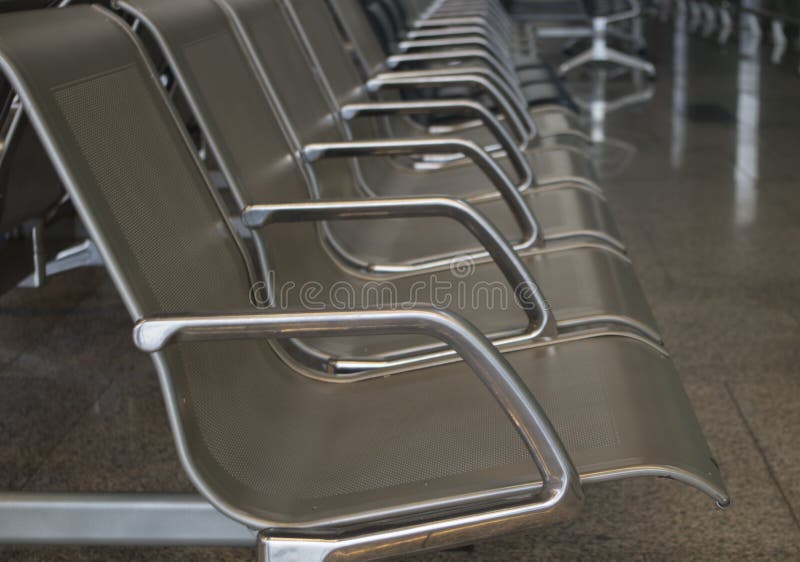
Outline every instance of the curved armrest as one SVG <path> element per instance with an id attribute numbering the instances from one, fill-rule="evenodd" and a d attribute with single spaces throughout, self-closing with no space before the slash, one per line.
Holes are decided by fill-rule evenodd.
<path id="1" fill-rule="evenodd" d="M 456 36 L 458 37 L 440 38 L 408 39 L 404 39 L 398 42 L 397 47 L 401 52 L 405 52 L 415 49 L 434 49 L 454 47 L 477 48 L 491 52 L 497 47 L 483 37 L 467 36 Z"/>
<path id="2" fill-rule="evenodd" d="M 481 27 L 490 31 L 495 28 L 484 18 L 477 16 L 453 17 L 438 17 L 435 16 L 423 19 L 419 19 L 411 23 L 413 29 L 418 29 L 442 27 L 459 27 L 468 26 Z"/>
<path id="3" fill-rule="evenodd" d="M 438 540 L 445 543 L 459 532 L 471 531 L 472 535 L 496 524 L 495 532 L 505 528 L 574 517 L 583 501 L 579 478 L 570 458 L 546 415 L 528 388 L 507 361 L 475 327 L 454 313 L 428 308 L 420 308 L 412 310 L 374 310 L 351 312 L 252 313 L 204 316 L 162 316 L 140 320 L 133 329 L 133 340 L 145 352 L 158 352 L 175 340 L 192 341 L 258 339 L 272 337 L 355 336 L 398 333 L 425 334 L 444 341 L 455 350 L 496 400 L 520 436 L 543 480 L 543 486 L 537 495 L 522 505 L 464 515 L 452 515 L 446 519 L 358 537 L 358 543 L 330 541 L 331 551 L 375 544 L 387 544 L 386 532 L 395 537 L 394 544 L 409 544 L 411 536 L 426 536 L 433 546 Z M 398 531 L 410 539 L 403 541 L 398 538 Z M 266 548 L 280 548 L 267 543 Z"/>
<path id="4" fill-rule="evenodd" d="M 518 88 L 518 81 L 510 74 L 509 70 L 496 56 L 485 50 L 471 48 L 459 48 L 461 49 L 445 50 L 417 51 L 409 53 L 394 54 L 387 57 L 386 64 L 388 68 L 393 69 L 403 64 L 417 62 L 422 63 L 436 61 L 464 61 L 473 59 L 484 62 L 492 72 L 503 81 L 506 86 L 514 90 Z M 425 69 L 430 71 L 439 69 Z"/>
<path id="5" fill-rule="evenodd" d="M 411 40 L 457 36 L 481 36 L 491 41 L 490 36 L 485 27 L 473 26 L 455 26 L 438 28 L 422 29 L 411 29 L 405 33 L 404 38 Z"/>
<path id="6" fill-rule="evenodd" d="M 538 133 L 526 106 L 508 83 L 488 68 L 472 67 L 461 67 L 382 72 L 369 79 L 366 84 L 369 90 L 374 91 L 389 87 L 396 88 L 412 86 L 418 88 L 442 87 L 456 85 L 476 87 L 483 90 L 495 102 L 499 113 L 505 117 L 521 144 L 525 145 Z"/>
<path id="7" fill-rule="evenodd" d="M 242 214 L 244 224 L 251 228 L 260 228 L 267 224 L 285 222 L 421 217 L 448 217 L 459 221 L 484 247 L 504 275 L 529 320 L 530 326 L 535 329 L 534 337 L 553 329 L 552 314 L 538 286 L 514 249 L 488 219 L 473 206 L 460 199 L 448 197 L 415 197 L 411 198 L 381 198 L 346 200 L 315 200 L 298 202 L 254 205 L 247 207 Z"/>
<path id="8" fill-rule="evenodd" d="M 509 179 L 493 158 L 485 151 L 472 141 L 453 138 L 429 138 L 415 139 L 400 139 L 318 143 L 306 145 L 303 150 L 304 156 L 310 163 L 324 157 L 351 157 L 428 154 L 439 154 L 451 152 L 462 153 L 481 169 L 505 201 L 517 222 L 522 234 L 521 241 L 522 245 L 533 245 L 539 240 L 540 230 L 538 222 L 519 190 Z"/>
<path id="9" fill-rule="evenodd" d="M 451 99 L 449 100 L 373 102 L 348 104 L 341 107 L 340 112 L 343 119 L 348 120 L 361 116 L 379 116 L 399 114 L 431 114 L 454 111 L 477 117 L 492 134 L 506 153 L 519 178 L 519 188 L 527 188 L 533 181 L 533 174 L 529 162 L 510 137 L 506 129 L 486 107 L 475 101 L 463 99 Z"/>

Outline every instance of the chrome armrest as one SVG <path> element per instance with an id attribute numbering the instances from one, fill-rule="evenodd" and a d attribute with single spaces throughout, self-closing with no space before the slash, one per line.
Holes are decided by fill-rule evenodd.
<path id="1" fill-rule="evenodd" d="M 398 42 L 397 47 L 401 52 L 405 52 L 415 49 L 434 49 L 456 47 L 483 49 L 489 52 L 493 52 L 496 48 L 496 46 L 483 37 L 465 36 L 456 36 L 458 37 L 440 38 L 405 39 Z"/>
<path id="2" fill-rule="evenodd" d="M 481 17 L 476 16 L 456 17 L 434 17 L 416 20 L 411 24 L 413 29 L 431 28 L 438 27 L 457 27 L 470 26 L 481 27 L 490 30 L 494 29 L 488 21 Z"/>
<path id="3" fill-rule="evenodd" d="M 497 401 L 520 436 L 542 478 L 542 487 L 534 497 L 509 507 L 459 514 L 398 529 L 378 531 L 355 538 L 327 541 L 324 546 L 331 552 L 382 546 L 385 553 L 387 544 L 412 546 L 422 537 L 428 546 L 445 545 L 462 536 L 480 537 L 485 533 L 571 518 L 577 514 L 583 498 L 578 475 L 569 456 L 546 415 L 528 388 L 507 361 L 475 327 L 454 313 L 428 308 L 375 310 L 351 312 L 250 313 L 201 316 L 159 316 L 140 320 L 133 329 L 133 340 L 141 350 L 151 353 L 159 351 L 174 341 L 234 340 L 273 337 L 359 336 L 379 334 L 424 334 L 442 340 L 454 349 Z M 294 545 L 271 540 L 267 533 L 260 537 L 270 557 L 285 544 L 288 548 Z"/>
<path id="4" fill-rule="evenodd" d="M 518 82 L 516 78 L 510 74 L 509 70 L 498 58 L 488 51 L 477 49 L 462 48 L 464 49 L 420 51 L 390 55 L 386 58 L 387 68 L 394 69 L 403 64 L 412 63 L 420 63 L 440 61 L 458 61 L 477 60 L 485 63 L 490 71 L 494 73 L 509 89 L 516 90 Z M 432 72 L 440 69 L 424 69 Z"/>
<path id="5" fill-rule="evenodd" d="M 427 154 L 462 153 L 481 169 L 505 201 L 517 222 L 522 234 L 521 245 L 530 247 L 539 240 L 540 228 L 536 218 L 517 187 L 513 184 L 496 162 L 489 154 L 472 141 L 454 138 L 406 138 L 398 139 L 317 143 L 306 145 L 303 150 L 303 154 L 310 163 L 324 157 L 353 157 Z"/>
<path id="6" fill-rule="evenodd" d="M 412 29 L 405 33 L 404 38 L 411 40 L 416 39 L 423 39 L 444 37 L 453 36 L 481 36 L 488 39 L 490 36 L 484 27 L 474 26 L 458 26 L 438 28 L 422 29 Z"/>
<path id="7" fill-rule="evenodd" d="M 496 80 L 481 74 L 486 74 L 471 68 L 467 71 L 455 69 L 444 69 L 433 71 L 392 72 L 378 74 L 366 82 L 368 90 L 375 92 L 385 88 L 398 88 L 412 86 L 420 88 L 433 88 L 458 85 L 477 87 L 485 91 L 498 107 L 499 111 L 508 121 L 520 143 L 524 145 L 529 141 L 533 134 L 530 129 L 526 130 L 521 117 L 528 122 L 530 118 L 522 117 L 523 109 L 514 106 L 514 96 L 508 91 L 504 96 L 500 90 L 508 87 L 504 84 L 498 84 Z"/>
<path id="8" fill-rule="evenodd" d="M 528 160 L 510 137 L 506 129 L 486 107 L 475 101 L 464 99 L 451 99 L 447 100 L 409 101 L 375 102 L 348 104 L 341 107 L 340 112 L 343 119 L 348 120 L 361 116 L 379 116 L 401 114 L 411 115 L 416 114 L 432 114 L 455 111 L 477 117 L 494 136 L 498 143 L 506 153 L 519 178 L 520 188 L 528 187 L 533 181 L 533 174 Z"/>
<path id="9" fill-rule="evenodd" d="M 250 228 L 260 228 L 271 223 L 336 220 L 373 219 L 416 217 L 447 217 L 459 221 L 484 247 L 504 275 L 530 322 L 530 327 L 535 328 L 534 337 L 548 330 L 548 336 L 554 328 L 551 312 L 538 286 L 514 249 L 490 221 L 472 205 L 458 198 L 436 196 L 432 197 L 380 198 L 345 200 L 315 200 L 290 203 L 263 204 L 248 206 L 242 213 L 243 223 Z"/>

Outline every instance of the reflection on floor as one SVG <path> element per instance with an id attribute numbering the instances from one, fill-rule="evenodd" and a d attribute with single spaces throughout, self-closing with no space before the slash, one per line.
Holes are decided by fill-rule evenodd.
<path id="1" fill-rule="evenodd" d="M 425 555 L 413 560 L 461 562 L 588 558 L 599 559 L 797 559 L 800 555 L 800 229 L 800 103 L 800 80 L 791 68 L 737 57 L 734 47 L 725 52 L 709 42 L 686 38 L 679 28 L 663 25 L 652 31 L 650 51 L 661 71 L 651 100 L 608 114 L 602 124 L 605 139 L 619 139 L 635 151 L 626 166 L 604 166 L 606 191 L 705 432 L 727 478 L 735 506 L 726 512 L 715 510 L 709 499 L 672 481 L 642 480 L 590 486 L 583 515 L 574 524 L 486 542 L 466 550 Z M 132 349 L 129 320 L 103 272 L 78 270 L 35 292 L 14 291 L 0 298 L 0 486 L 4 489 L 54 490 L 190 490 L 176 459 L 150 360 Z M 251 549 L 24 548 L 0 548 L 2 560 L 251 560 Z M 606 90 L 630 88 L 630 80 L 610 78 Z M 603 159 L 630 151 L 604 146 Z"/>

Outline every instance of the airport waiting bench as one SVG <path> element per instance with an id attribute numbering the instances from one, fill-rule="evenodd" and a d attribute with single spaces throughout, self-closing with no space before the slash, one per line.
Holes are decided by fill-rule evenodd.
<path id="1" fill-rule="evenodd" d="M 657 330 L 616 314 L 599 314 L 585 323 L 563 320 L 579 288 L 562 290 L 562 306 L 551 310 L 539 279 L 550 276 L 568 286 L 573 270 L 559 272 L 559 263 L 596 251 L 604 259 L 587 261 L 584 285 L 599 283 L 602 262 L 630 275 L 624 252 L 612 241 L 540 241 L 519 249 L 509 226 L 536 219 L 526 198 L 538 188 L 511 182 L 500 154 L 495 159 L 475 142 L 451 137 L 348 139 L 357 126 L 312 127 L 314 115 L 335 123 L 346 113 L 326 79 L 348 68 L 319 60 L 309 32 L 316 4 L 259 0 L 182 0 L 171 3 L 127 0 L 118 4 L 122 17 L 100 6 L 76 6 L 0 16 L 0 65 L 132 317 L 134 343 L 153 357 L 179 456 L 197 495 L 0 493 L 0 541 L 14 543 L 171 544 L 255 545 L 262 560 L 368 560 L 449 547 L 578 516 L 584 484 L 634 477 L 669 477 L 699 489 L 725 508 L 730 498 Z M 377 310 L 361 302 L 344 310 L 252 306 L 252 291 L 272 270 L 286 280 L 358 269 L 349 284 L 368 274 L 384 274 L 399 284 L 423 271 L 444 274 L 464 254 L 470 267 L 491 272 L 512 289 L 512 307 L 503 314 L 489 308 L 447 310 L 427 304 L 396 302 Z M 204 161 L 151 60 L 154 45 L 163 51 L 215 157 Z M 360 159 L 400 165 L 411 195 L 357 192 Z M 289 61 L 302 60 L 319 82 L 305 88 L 321 101 L 293 109 L 286 67 L 271 57 L 273 41 Z M 385 252 L 393 246 L 335 247 L 347 233 L 331 230 L 342 218 L 360 224 L 366 238 L 402 240 L 404 262 Z M 425 152 L 465 152 L 472 163 L 429 170 L 391 161 Z M 453 224 L 474 236 L 449 238 L 445 259 L 421 248 L 407 232 L 427 228 L 431 238 Z M 504 345 L 491 330 L 519 321 L 529 337 Z M 240 102 L 232 104 L 206 81 L 213 79 L 231 85 Z M 209 177 L 210 159 L 227 181 L 225 193 Z M 487 200 L 503 210 L 496 224 L 480 210 Z M 383 354 L 358 362 L 368 341 Z M 156 39 L 146 46 L 134 32 L 144 28 Z M 602 196 L 577 180 L 578 190 L 602 202 Z M 386 173 L 373 175 L 370 188 L 379 192 Z M 573 197 L 575 184 L 550 188 Z M 316 347 L 331 352 L 315 365 Z M 633 278 L 621 293 L 639 291 Z M 514 157 L 531 162 L 525 149 Z M 435 180 L 456 173 L 459 180 Z M 354 254 L 370 259 L 346 262 Z"/>

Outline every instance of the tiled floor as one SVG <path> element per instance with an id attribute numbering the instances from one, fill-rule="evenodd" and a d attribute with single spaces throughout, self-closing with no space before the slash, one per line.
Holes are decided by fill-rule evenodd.
<path id="1" fill-rule="evenodd" d="M 724 51 L 711 42 L 691 38 L 682 52 L 671 25 L 654 28 L 650 44 L 660 71 L 652 101 L 608 115 L 603 134 L 629 144 L 607 144 L 603 160 L 631 157 L 626 169 L 606 165 L 605 188 L 637 269 L 709 441 L 727 479 L 735 505 L 726 512 L 717 511 L 709 499 L 677 483 L 661 480 L 634 480 L 588 487 L 584 514 L 573 524 L 482 543 L 472 549 L 419 556 L 415 560 L 459 562 L 555 559 L 800 559 L 800 278 L 800 79 L 791 65 L 772 67 L 765 59 L 740 59 L 732 46 Z M 15 291 L 0 297 L 0 488 L 39 490 L 190 490 L 175 455 L 150 359 L 132 350 L 129 319 L 103 272 L 83 270 L 63 276 L 39 291 Z M 0 548 L 0 560 L 247 560 L 253 557 L 250 549 L 25 548 Z M 611 82 L 608 94 L 626 93 L 627 80 Z"/>

